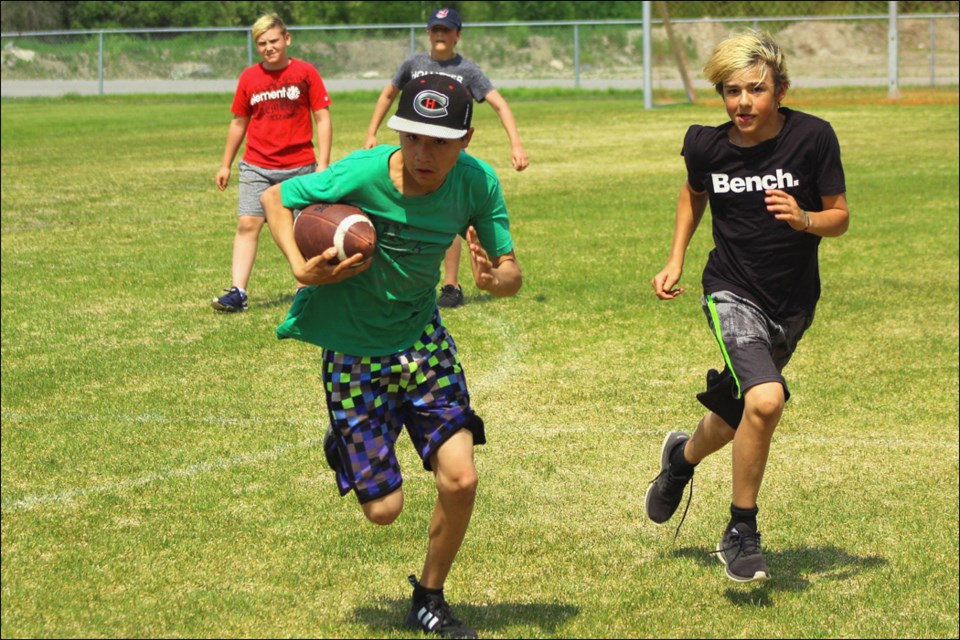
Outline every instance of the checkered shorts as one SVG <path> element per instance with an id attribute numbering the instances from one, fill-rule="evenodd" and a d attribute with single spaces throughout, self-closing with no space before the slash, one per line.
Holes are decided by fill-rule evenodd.
<path id="1" fill-rule="evenodd" d="M 341 496 L 353 490 L 362 504 L 389 494 L 402 486 L 402 476 L 394 448 L 404 425 L 427 471 L 431 469 L 430 458 L 445 441 L 464 427 L 473 433 L 475 444 L 485 444 L 483 421 L 471 410 L 465 379 L 453 340 L 436 314 L 419 340 L 407 350 L 386 356 L 358 357 L 327 350 L 323 352 L 323 379 L 334 438 L 328 456 L 335 471 Z"/>

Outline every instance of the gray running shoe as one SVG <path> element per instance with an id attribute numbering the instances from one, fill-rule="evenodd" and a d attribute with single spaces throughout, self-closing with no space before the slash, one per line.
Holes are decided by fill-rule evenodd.
<path id="1" fill-rule="evenodd" d="M 681 475 L 672 470 L 670 462 L 670 455 L 676 446 L 682 446 L 689 438 L 688 434 L 676 431 L 667 434 L 662 447 L 660 473 L 651 482 L 646 493 L 645 504 L 647 516 L 656 523 L 661 524 L 669 520 L 677 509 L 682 499 L 684 489 L 688 483 L 692 481 L 693 471 L 688 475 Z M 692 483 L 689 497 L 692 499 Z M 690 498 L 686 506 L 689 507 Z"/>
<path id="2" fill-rule="evenodd" d="M 714 552 L 725 565 L 727 577 L 734 581 L 743 583 L 757 581 L 762 582 L 770 579 L 770 574 L 761 549 L 760 542 L 761 534 L 757 531 L 752 530 L 748 525 L 741 523 L 726 531 Z"/>

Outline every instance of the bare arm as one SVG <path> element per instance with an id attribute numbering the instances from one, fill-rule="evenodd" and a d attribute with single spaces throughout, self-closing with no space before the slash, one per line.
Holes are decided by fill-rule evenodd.
<path id="1" fill-rule="evenodd" d="M 377 143 L 376 139 L 376 135 L 379 128 L 400 90 L 391 83 L 388 84 L 381 93 L 378 99 L 370 122 L 368 128 L 365 142 L 363 149 L 369 149 L 375 147 Z"/>
<path id="2" fill-rule="evenodd" d="M 325 169 L 329 166 L 331 153 L 332 141 L 332 121 L 329 109 L 325 107 L 316 111 L 313 113 L 317 128 L 318 139 L 317 170 L 321 171 Z"/>
<path id="3" fill-rule="evenodd" d="M 511 146 L 511 158 L 514 168 L 518 171 L 523 171 L 529 164 L 529 160 L 524 148 L 519 134 L 514 116 L 506 101 L 495 88 L 489 92 L 484 98 L 491 106 L 499 117 L 503 126 L 507 133 Z"/>
<path id="4" fill-rule="evenodd" d="M 670 254 L 666 265 L 653 279 L 651 284 L 657 297 L 664 300 L 672 299 L 686 291 L 683 287 L 674 288 L 680 280 L 682 274 L 686 250 L 703 216 L 709 200 L 707 192 L 696 193 L 690 186 L 689 182 L 685 182 L 680 192 L 677 204 L 675 226 Z"/>
<path id="5" fill-rule="evenodd" d="M 216 175 L 215 180 L 217 186 L 222 192 L 228 186 L 232 165 L 241 144 L 244 138 L 249 122 L 249 117 L 234 116 L 229 126 L 227 138 L 221 166 Z"/>
<path id="6" fill-rule="evenodd" d="M 296 243 L 293 224 L 293 212 L 282 204 L 281 183 L 270 187 L 262 195 L 260 199 L 268 226 L 275 242 L 288 261 L 294 276 L 299 283 L 310 285 L 322 285 L 335 283 L 365 271 L 372 261 L 367 261 L 362 264 L 363 256 L 358 253 L 339 263 L 331 264 L 337 257 L 337 248 L 329 247 L 325 252 L 309 260 L 305 260 Z"/>
<path id="7" fill-rule="evenodd" d="M 836 237 L 844 234 L 849 226 L 849 211 L 844 193 L 821 197 L 822 211 L 812 212 L 802 210 L 792 195 L 780 190 L 767 190 L 766 197 L 767 209 L 779 220 L 785 221 L 796 231 L 811 233 L 823 237 Z"/>
<path id="8" fill-rule="evenodd" d="M 467 229 L 466 239 L 470 248 L 471 266 L 475 282 L 479 289 L 487 291 L 497 297 L 506 297 L 515 295 L 520 289 L 522 285 L 522 273 L 513 251 L 495 258 L 490 258 L 486 251 L 481 247 L 476 229 L 472 226 Z"/>

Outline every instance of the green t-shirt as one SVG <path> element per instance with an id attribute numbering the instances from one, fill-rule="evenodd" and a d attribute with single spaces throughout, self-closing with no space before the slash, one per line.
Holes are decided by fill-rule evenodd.
<path id="1" fill-rule="evenodd" d="M 436 290 L 445 253 L 456 236 L 465 234 L 468 226 L 474 226 L 483 247 L 492 258 L 514 250 L 507 211 L 498 177 L 488 164 L 463 152 L 442 185 L 436 192 L 418 197 L 403 196 L 389 179 L 389 157 L 401 147 L 382 145 L 369 150 L 356 151 L 322 172 L 291 178 L 281 184 L 282 203 L 286 208 L 297 209 L 319 202 L 340 202 L 357 206 L 370 215 L 378 237 L 370 268 L 360 274 L 336 284 L 306 287 L 296 297 L 285 321 L 277 328 L 277 337 L 298 339 L 334 351 L 359 356 L 389 355 L 412 346 L 421 335 L 436 309 Z"/>

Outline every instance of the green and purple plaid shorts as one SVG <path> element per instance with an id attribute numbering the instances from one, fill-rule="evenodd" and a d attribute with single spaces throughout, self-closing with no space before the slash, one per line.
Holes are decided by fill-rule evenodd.
<path id="1" fill-rule="evenodd" d="M 445 441 L 464 427 L 473 433 L 475 444 L 485 444 L 484 424 L 471 408 L 465 378 L 452 338 L 436 313 L 419 340 L 407 350 L 386 356 L 354 356 L 327 350 L 323 352 L 323 379 L 334 438 L 336 477 L 341 496 L 353 490 L 362 504 L 389 494 L 402 486 L 402 477 L 394 446 L 405 426 L 426 470 L 431 470 L 430 458 Z"/>

